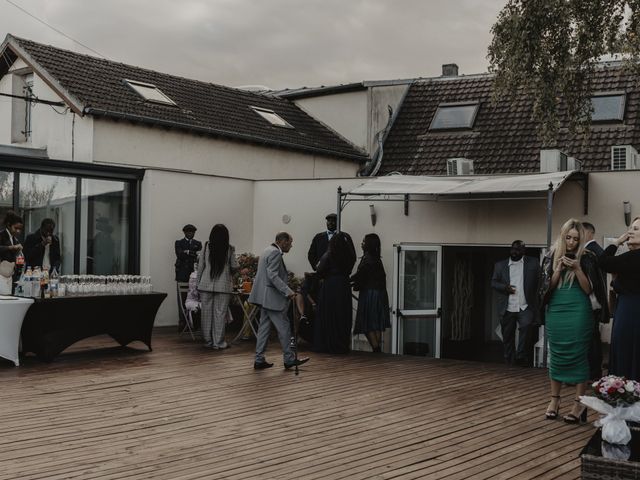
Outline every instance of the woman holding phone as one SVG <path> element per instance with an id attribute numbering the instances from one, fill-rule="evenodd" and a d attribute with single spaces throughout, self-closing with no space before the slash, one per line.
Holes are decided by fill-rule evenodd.
<path id="1" fill-rule="evenodd" d="M 589 296 L 592 292 L 592 287 L 597 281 L 597 261 L 594 254 L 584 249 L 585 232 L 582 225 L 578 220 L 570 219 L 562 226 L 560 234 L 543 262 L 542 273 L 541 303 L 544 316 L 550 356 L 549 372 L 551 391 L 551 399 L 545 415 L 548 420 L 558 418 L 562 383 L 576 385 L 576 400 L 569 414 L 562 418 L 568 423 L 576 423 L 586 420 L 586 408 L 579 403 L 579 397 L 585 393 L 586 382 L 589 378 L 588 352 L 594 328 L 592 308 Z"/>

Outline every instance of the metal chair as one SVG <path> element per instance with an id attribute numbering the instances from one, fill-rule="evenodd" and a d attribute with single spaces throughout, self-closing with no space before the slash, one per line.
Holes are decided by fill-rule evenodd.
<path id="1" fill-rule="evenodd" d="M 185 320 L 185 327 L 180 331 L 179 335 L 182 336 L 183 333 L 188 332 L 191 336 L 194 341 L 196 338 L 194 332 L 194 328 L 192 316 L 192 311 L 186 308 L 185 302 L 189 288 L 189 284 L 186 282 L 176 282 L 177 288 L 177 297 L 179 309 L 180 313 Z"/>

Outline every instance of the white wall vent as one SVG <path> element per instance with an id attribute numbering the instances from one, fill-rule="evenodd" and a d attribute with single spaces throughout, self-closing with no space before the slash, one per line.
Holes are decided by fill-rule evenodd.
<path id="1" fill-rule="evenodd" d="M 452 158 L 447 160 L 447 175 L 473 175 L 474 173 L 473 160 L 462 158 Z"/>
<path id="2" fill-rule="evenodd" d="M 640 167 L 638 160 L 638 152 L 630 145 L 620 145 L 611 147 L 611 170 L 625 170 L 636 169 Z"/>

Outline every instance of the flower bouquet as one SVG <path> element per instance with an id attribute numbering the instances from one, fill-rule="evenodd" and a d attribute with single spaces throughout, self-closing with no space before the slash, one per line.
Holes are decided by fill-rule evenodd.
<path id="1" fill-rule="evenodd" d="M 235 275 L 234 283 L 240 287 L 243 291 L 247 292 L 251 290 L 251 285 L 256 275 L 259 257 L 255 256 L 254 254 L 245 252 L 237 256 L 239 268 Z"/>
<path id="2" fill-rule="evenodd" d="M 626 421 L 640 421 L 640 382 L 612 375 L 608 375 L 593 383 L 595 396 L 580 396 L 581 403 L 603 415 L 594 425 L 602 428 L 602 439 L 608 443 L 626 445 L 631 439 L 631 433 Z"/>

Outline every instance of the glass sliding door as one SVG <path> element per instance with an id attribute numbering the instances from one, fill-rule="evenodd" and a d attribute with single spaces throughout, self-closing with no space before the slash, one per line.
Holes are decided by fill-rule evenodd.
<path id="1" fill-rule="evenodd" d="M 7 211 L 13 209 L 14 176 L 13 172 L 0 171 L 0 222 L 3 221 Z"/>
<path id="2" fill-rule="evenodd" d="M 24 219 L 24 233 L 25 237 L 39 229 L 43 219 L 52 218 L 56 225 L 54 232 L 60 240 L 61 266 L 61 271 L 66 274 L 74 271 L 74 244 L 75 222 L 76 182 L 75 177 L 70 177 L 24 173 L 19 174 L 19 213 Z"/>
<path id="3" fill-rule="evenodd" d="M 130 220 L 129 216 L 131 203 L 129 184 L 125 182 L 104 180 L 83 179 L 81 184 L 79 261 L 79 273 L 99 274 L 101 275 L 129 273 Z"/>
<path id="4" fill-rule="evenodd" d="M 394 288 L 393 297 L 394 339 L 395 353 L 434 357 L 439 358 L 440 354 L 440 306 L 441 258 L 441 247 L 437 246 L 403 245 L 397 245 L 394 266 Z"/>

